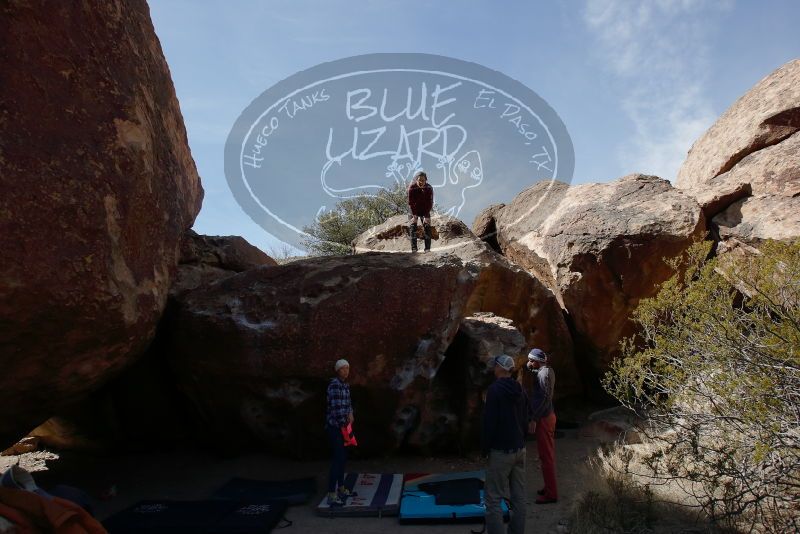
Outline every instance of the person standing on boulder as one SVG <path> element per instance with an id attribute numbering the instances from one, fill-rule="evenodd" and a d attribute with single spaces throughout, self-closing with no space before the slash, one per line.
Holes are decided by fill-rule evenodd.
<path id="1" fill-rule="evenodd" d="M 499 534 L 505 532 L 500 501 L 504 499 L 509 503 L 511 516 L 508 529 L 508 534 L 523 534 L 525 530 L 526 507 L 525 486 L 526 453 L 525 444 L 525 435 L 527 430 L 529 401 L 521 385 L 512 376 L 515 366 L 513 358 L 507 355 L 499 355 L 492 362 L 496 379 L 487 391 L 483 418 L 482 441 L 483 454 L 489 458 L 484 492 L 486 528 L 488 534 Z"/>
<path id="2" fill-rule="evenodd" d="M 425 253 L 431 250 L 431 224 L 430 213 L 433 207 L 433 189 L 431 185 L 427 183 L 427 176 L 424 171 L 417 171 L 408 189 L 408 202 L 410 210 L 409 219 L 409 234 L 411 241 L 411 252 L 417 252 L 417 220 L 422 219 L 424 230 Z"/>
<path id="3" fill-rule="evenodd" d="M 327 389 L 327 404 L 325 428 L 332 453 L 327 498 L 328 506 L 343 505 L 352 494 L 350 490 L 344 486 L 344 475 L 347 456 L 342 428 L 353 422 L 354 418 L 349 387 L 347 383 L 350 367 L 348 361 L 340 358 L 335 364 L 336 377 L 331 379 Z"/>
<path id="4" fill-rule="evenodd" d="M 535 423 L 535 434 L 544 483 L 544 487 L 537 492 L 539 496 L 536 500 L 536 504 L 545 504 L 557 502 L 558 496 L 556 480 L 554 439 L 555 435 L 556 417 L 554 410 L 553 398 L 555 379 L 555 374 L 549 362 L 549 358 L 542 349 L 535 348 L 529 352 L 527 368 L 536 374 L 530 401 L 531 418 Z"/>

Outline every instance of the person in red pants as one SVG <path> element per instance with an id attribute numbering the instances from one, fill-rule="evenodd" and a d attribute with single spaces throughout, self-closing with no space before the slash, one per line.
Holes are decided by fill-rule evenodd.
<path id="1" fill-rule="evenodd" d="M 549 359 L 545 352 L 535 347 L 529 354 L 527 366 L 536 376 L 530 401 L 531 418 L 535 423 L 535 434 L 544 483 L 544 487 L 537 492 L 539 496 L 536 500 L 536 504 L 545 504 L 557 502 L 558 498 L 555 463 L 555 448 L 554 443 L 556 420 L 556 416 L 554 411 L 553 398 L 555 379 L 555 374 L 549 363 Z"/>

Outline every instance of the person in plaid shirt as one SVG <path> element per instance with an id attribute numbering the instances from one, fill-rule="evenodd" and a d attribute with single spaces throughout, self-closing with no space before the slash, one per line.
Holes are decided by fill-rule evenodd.
<path id="1" fill-rule="evenodd" d="M 352 492 L 344 486 L 344 473 L 347 454 L 341 429 L 354 420 L 349 387 L 347 383 L 350 367 L 348 361 L 340 358 L 335 364 L 336 377 L 331 380 L 327 389 L 326 430 L 331 447 L 332 453 L 327 501 L 329 505 L 343 505 L 348 497 L 353 496 Z"/>

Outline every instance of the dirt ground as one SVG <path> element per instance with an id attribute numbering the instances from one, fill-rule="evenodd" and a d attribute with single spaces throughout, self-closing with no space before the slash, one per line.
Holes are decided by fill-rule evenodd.
<path id="1" fill-rule="evenodd" d="M 222 458 L 208 453 L 183 451 L 116 455 L 95 455 L 39 451 L 16 457 L 0 457 L 0 472 L 16 462 L 34 472 L 37 484 L 46 489 L 56 484 L 66 484 L 80 488 L 94 498 L 95 515 L 101 520 L 144 499 L 164 499 L 187 500 L 208 498 L 214 490 L 235 476 L 267 480 L 316 476 L 318 492 L 309 504 L 291 507 L 286 514 L 294 525 L 280 532 L 314 532 L 322 534 L 383 534 L 424 532 L 467 534 L 470 529 L 480 529 L 482 524 L 426 525 L 400 525 L 395 517 L 371 518 L 329 518 L 316 516 L 314 508 L 324 496 L 328 465 L 326 461 L 293 461 L 262 454 L 251 454 L 230 458 Z M 546 533 L 567 532 L 567 518 L 572 503 L 591 482 L 587 463 L 599 446 L 599 441 L 574 428 L 563 428 L 558 431 L 556 450 L 560 498 L 558 504 L 534 505 L 537 490 L 543 486 L 535 442 L 529 441 L 527 447 L 527 532 Z M 385 458 L 348 461 L 347 472 L 426 472 L 437 473 L 482 469 L 486 464 L 478 457 L 442 457 L 432 458 L 393 455 Z M 107 496 L 112 486 L 114 495 Z"/>

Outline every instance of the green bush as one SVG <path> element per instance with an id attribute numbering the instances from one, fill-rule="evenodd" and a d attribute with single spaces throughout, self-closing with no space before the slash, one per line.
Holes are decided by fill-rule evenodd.
<path id="1" fill-rule="evenodd" d="M 670 482 L 699 504 L 714 522 L 752 530 L 784 532 L 799 528 L 800 469 L 800 244 L 765 243 L 758 254 L 726 255 L 708 260 L 709 243 L 698 243 L 672 265 L 678 274 L 665 283 L 656 297 L 641 301 L 634 315 L 642 333 L 623 342 L 623 354 L 605 378 L 605 389 L 626 406 L 636 410 L 649 422 L 645 430 L 653 445 L 644 462 L 649 478 Z"/>
<path id="2" fill-rule="evenodd" d="M 391 217 L 409 212 L 405 185 L 398 184 L 390 190 L 381 190 L 378 195 L 360 195 L 340 201 L 334 209 L 323 214 L 311 225 L 304 227 L 304 231 L 311 236 L 304 241 L 304 245 L 312 255 L 335 255 L 350 254 L 350 244 L 357 236 L 372 227 L 382 223 Z"/>

